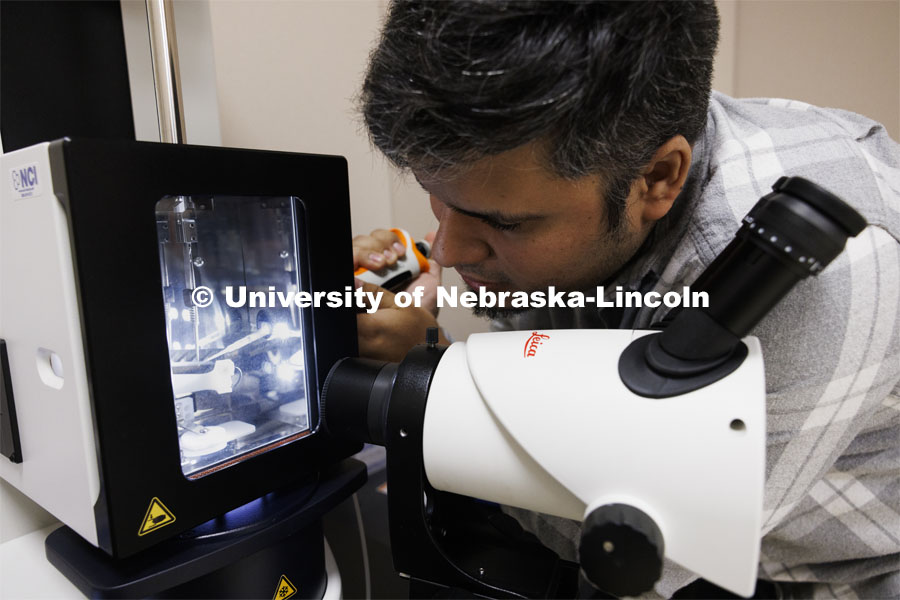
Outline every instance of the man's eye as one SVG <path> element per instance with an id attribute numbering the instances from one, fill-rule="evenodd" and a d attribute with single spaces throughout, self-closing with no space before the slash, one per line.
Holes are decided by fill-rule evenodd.
<path id="1" fill-rule="evenodd" d="M 504 223 L 488 219 L 484 219 L 485 224 L 486 223 L 495 229 L 502 231 L 511 231 L 515 230 L 520 227 L 521 223 Z"/>

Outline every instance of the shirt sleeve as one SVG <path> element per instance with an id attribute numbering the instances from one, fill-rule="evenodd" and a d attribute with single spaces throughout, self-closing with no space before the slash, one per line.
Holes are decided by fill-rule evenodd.
<path id="1" fill-rule="evenodd" d="M 818 277 L 802 281 L 753 332 L 761 341 L 766 370 L 768 444 L 765 532 L 769 531 L 781 521 L 831 466 L 869 422 L 871 416 L 900 381 L 900 335 L 897 330 L 900 292 L 900 245 L 879 228 L 870 227 L 858 237 L 849 241 L 845 253 Z"/>
<path id="2" fill-rule="evenodd" d="M 829 580 L 822 573 L 790 574 L 792 567 L 857 560 L 900 552 L 900 508 L 896 494 L 897 450 L 900 445 L 900 414 L 897 409 L 900 379 L 900 244 L 883 229 L 872 225 L 856 238 L 849 240 L 845 252 L 818 277 L 802 281 L 753 332 L 761 341 L 766 371 L 767 405 L 767 480 L 764 501 L 762 575 L 781 580 Z M 865 453 L 865 461 L 854 458 Z"/>

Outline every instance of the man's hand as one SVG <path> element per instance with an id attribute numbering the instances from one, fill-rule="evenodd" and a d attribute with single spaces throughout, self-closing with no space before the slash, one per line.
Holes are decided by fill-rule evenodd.
<path id="1" fill-rule="evenodd" d="M 412 306 L 404 308 L 397 307 L 394 302 L 394 294 L 375 285 L 357 280 L 356 287 L 362 287 L 363 291 L 384 294 L 378 310 L 371 314 L 361 313 L 357 315 L 357 321 L 359 341 L 359 352 L 361 357 L 396 362 L 402 361 L 408 351 L 425 340 L 425 332 L 428 327 L 439 327 L 435 316 L 425 309 Z M 440 331 L 440 344 L 450 343 Z"/>
<path id="2" fill-rule="evenodd" d="M 367 235 L 356 236 L 353 240 L 354 271 L 361 267 L 374 271 L 390 266 L 396 263 L 399 257 L 405 256 L 406 250 L 395 233 L 388 230 L 378 229 Z"/>
<path id="3" fill-rule="evenodd" d="M 356 236 L 353 240 L 354 271 L 361 267 L 374 271 L 378 271 L 395 263 L 406 254 L 406 248 L 401 244 L 395 233 L 384 229 L 378 229 L 367 235 Z M 404 290 L 411 292 L 418 286 L 425 288 L 421 306 L 436 317 L 438 313 L 437 302 L 437 288 L 441 282 L 441 267 L 433 260 L 429 260 L 429 271 L 422 273 L 407 286 Z M 434 242 L 435 232 L 427 233 L 424 239 L 430 244 Z"/>

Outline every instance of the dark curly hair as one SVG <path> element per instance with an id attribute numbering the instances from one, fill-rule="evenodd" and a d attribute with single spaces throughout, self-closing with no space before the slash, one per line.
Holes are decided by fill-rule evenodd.
<path id="1" fill-rule="evenodd" d="M 562 178 L 573 178 L 599 173 L 603 178 L 611 231 L 617 229 L 631 184 L 659 146 L 679 133 L 692 144 L 702 131 L 706 121 L 719 22 L 714 2 L 393 1 L 378 44 L 373 51 L 360 97 L 361 109 L 372 141 L 395 165 L 434 176 L 537 140 L 549 169 Z"/>

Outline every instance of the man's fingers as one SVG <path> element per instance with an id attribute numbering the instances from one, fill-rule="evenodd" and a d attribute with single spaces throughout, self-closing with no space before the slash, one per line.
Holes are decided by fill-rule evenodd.
<path id="1" fill-rule="evenodd" d="M 354 267 L 354 271 L 359 268 L 365 268 L 369 270 L 377 271 L 383 268 L 387 265 L 386 258 L 382 252 L 369 246 L 358 245 L 355 239 L 353 249 Z"/>
<path id="2" fill-rule="evenodd" d="M 395 259 L 404 256 L 406 252 L 406 248 L 401 244 L 398 236 L 392 231 L 382 229 L 378 229 L 373 231 L 370 235 L 381 243 L 384 251 L 393 253 Z M 389 264 L 393 264 L 389 259 Z"/>
<path id="3" fill-rule="evenodd" d="M 374 298 L 377 298 L 379 293 L 382 294 L 380 303 L 378 305 L 378 309 L 396 308 L 394 301 L 395 294 L 374 284 L 355 278 L 355 288 L 362 288 L 362 292 L 368 292 L 365 296 L 364 300 L 367 308 L 372 308 Z"/>
<path id="4" fill-rule="evenodd" d="M 358 335 L 361 339 L 365 339 L 369 341 L 373 340 L 379 336 L 383 328 L 377 319 L 371 318 L 374 316 L 363 313 L 361 313 L 356 315 L 357 321 L 357 329 Z"/>
<path id="5" fill-rule="evenodd" d="M 362 235 L 353 237 L 354 270 L 361 267 L 376 271 L 396 263 L 399 256 L 404 256 L 405 248 L 400 244 L 396 235 L 390 231 L 379 229 L 368 235 Z"/>

